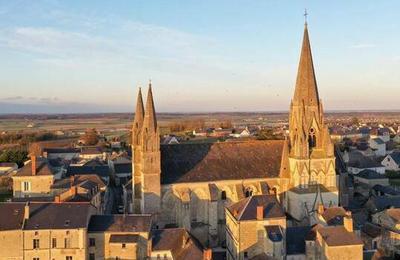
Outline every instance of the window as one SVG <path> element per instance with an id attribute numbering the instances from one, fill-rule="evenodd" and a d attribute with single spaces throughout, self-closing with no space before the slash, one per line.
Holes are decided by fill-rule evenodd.
<path id="1" fill-rule="evenodd" d="M 251 188 L 247 188 L 245 192 L 245 197 L 249 197 L 253 195 L 253 190 Z"/>
<path id="2" fill-rule="evenodd" d="M 90 253 L 89 256 L 89 260 L 95 260 L 95 254 L 94 253 Z"/>
<path id="3" fill-rule="evenodd" d="M 52 248 L 56 248 L 57 246 L 57 239 L 56 238 L 52 238 Z"/>
<path id="4" fill-rule="evenodd" d="M 31 186 L 30 182 L 24 181 L 25 182 L 21 182 L 21 187 L 22 191 L 29 191 L 31 190 Z"/>
<path id="5" fill-rule="evenodd" d="M 33 239 L 33 249 L 38 249 L 39 247 L 39 239 Z"/>
<path id="6" fill-rule="evenodd" d="M 377 249 L 378 248 L 377 243 L 377 241 L 373 241 L 373 249 Z"/>
<path id="7" fill-rule="evenodd" d="M 70 248 L 70 239 L 69 238 L 65 238 L 64 241 L 64 247 L 66 248 Z"/>
<path id="8" fill-rule="evenodd" d="M 244 257 L 246 260 L 248 256 L 248 252 L 244 252 Z"/>
<path id="9" fill-rule="evenodd" d="M 226 200 L 227 196 L 226 198 L 226 191 L 222 191 L 221 194 L 221 200 Z"/>
<path id="10" fill-rule="evenodd" d="M 89 238 L 89 245 L 90 247 L 94 247 L 95 245 L 95 238 Z"/>
<path id="11" fill-rule="evenodd" d="M 122 248 L 126 248 L 126 244 L 124 242 L 122 245 Z"/>
<path id="12" fill-rule="evenodd" d="M 66 256 L 66 260 L 73 260 L 73 257 L 71 256 Z"/>
<path id="13" fill-rule="evenodd" d="M 40 260 L 40 258 L 38 257 L 33 257 L 33 260 Z"/>

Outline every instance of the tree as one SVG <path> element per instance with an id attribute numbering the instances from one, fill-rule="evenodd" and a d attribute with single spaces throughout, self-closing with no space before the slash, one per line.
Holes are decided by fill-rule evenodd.
<path id="1" fill-rule="evenodd" d="M 88 129 L 83 136 L 82 139 L 85 145 L 96 145 L 99 141 L 98 133 L 97 132 L 95 128 L 91 128 L 93 129 Z"/>
<path id="2" fill-rule="evenodd" d="M 0 162 L 12 162 L 17 163 L 19 167 L 23 166 L 25 161 L 27 160 L 27 158 L 28 152 L 24 150 L 18 149 L 10 149 L 3 151 L 0 155 Z"/>

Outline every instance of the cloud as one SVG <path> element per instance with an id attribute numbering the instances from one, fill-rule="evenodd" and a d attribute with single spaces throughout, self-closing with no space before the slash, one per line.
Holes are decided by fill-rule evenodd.
<path id="1" fill-rule="evenodd" d="M 360 44 L 355 44 L 350 46 L 351 49 L 361 49 L 372 48 L 376 47 L 376 45 L 371 43 L 362 43 Z"/>

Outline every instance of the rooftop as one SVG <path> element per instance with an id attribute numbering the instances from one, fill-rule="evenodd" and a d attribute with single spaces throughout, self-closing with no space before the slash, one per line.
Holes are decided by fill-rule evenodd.
<path id="1" fill-rule="evenodd" d="M 362 239 L 358 238 L 356 234 L 352 232 L 348 232 L 343 226 L 330 226 L 328 227 L 322 227 L 317 230 L 317 232 L 321 235 L 323 240 L 325 241 L 328 246 L 334 246 L 332 247 L 338 246 L 359 245 L 363 245 Z"/>
<path id="2" fill-rule="evenodd" d="M 135 215 L 95 215 L 91 217 L 89 224 L 88 231 L 91 232 L 150 232 L 151 225 L 152 223 L 152 219 L 151 215 Z"/>

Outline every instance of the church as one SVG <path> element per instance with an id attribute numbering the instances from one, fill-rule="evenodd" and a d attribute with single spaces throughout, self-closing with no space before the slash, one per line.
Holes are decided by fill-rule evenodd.
<path id="1" fill-rule="evenodd" d="M 285 140 L 247 141 L 192 144 L 178 144 L 160 145 L 160 137 L 151 83 L 149 87 L 145 105 L 140 88 L 137 98 L 136 108 L 132 130 L 132 184 L 133 196 L 130 210 L 134 213 L 149 213 L 154 215 L 158 227 L 184 227 L 206 246 L 213 247 L 221 245 L 225 242 L 225 208 L 248 197 L 263 194 L 274 195 L 282 205 L 292 226 L 314 224 L 314 215 L 319 205 L 327 207 L 339 205 L 339 172 L 337 168 L 336 153 L 325 122 L 322 102 L 319 97 L 307 25 L 306 22 L 304 32 L 294 94 L 290 104 L 289 123 L 289 133 Z"/>

